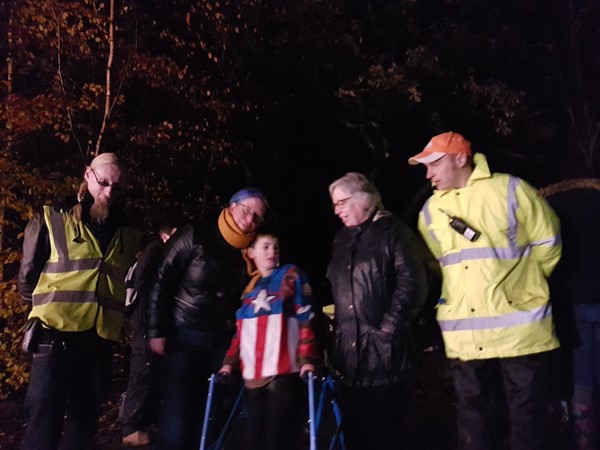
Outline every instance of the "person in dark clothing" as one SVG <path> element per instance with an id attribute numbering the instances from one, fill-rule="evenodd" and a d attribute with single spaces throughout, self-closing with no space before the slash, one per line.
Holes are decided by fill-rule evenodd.
<path id="1" fill-rule="evenodd" d="M 560 219 L 564 255 L 550 278 L 551 295 L 555 310 L 557 334 L 561 342 L 561 361 L 556 365 L 553 378 L 562 382 L 554 388 L 569 402 L 570 415 L 574 428 L 574 440 L 569 447 L 581 450 L 600 448 L 600 278 L 598 274 L 598 254 L 600 250 L 600 208 L 600 179 L 576 179 L 562 182 L 544 188 L 542 192 Z"/>
<path id="2" fill-rule="evenodd" d="M 100 404 L 110 375 L 111 343 L 120 341 L 125 309 L 125 275 L 138 250 L 139 232 L 127 226 L 124 214 L 117 201 L 123 192 L 128 174 L 114 153 L 103 153 L 96 157 L 85 170 L 76 205 L 71 208 L 45 206 L 42 214 L 35 215 L 25 228 L 22 259 L 18 279 L 19 290 L 23 300 L 32 305 L 28 323 L 34 335 L 26 350 L 34 354 L 25 404 L 27 426 L 22 443 L 23 450 L 63 449 L 93 449 Z"/>
<path id="3" fill-rule="evenodd" d="M 339 378 L 340 402 L 343 409 L 344 430 L 349 449 L 356 450 L 400 448 L 399 429 L 403 398 L 403 383 L 415 363 L 416 351 L 413 332 L 414 322 L 425 301 L 426 293 L 426 277 L 423 256 L 418 250 L 414 233 L 396 217 L 384 209 L 377 189 L 363 174 L 349 173 L 329 185 L 334 212 L 345 225 L 335 236 L 331 258 L 327 271 L 335 306 L 333 343 L 328 357 Z"/>
<path id="4" fill-rule="evenodd" d="M 146 338 L 148 298 L 151 289 L 155 281 L 157 269 L 165 244 L 177 228 L 166 224 L 159 229 L 159 238 L 146 246 L 130 270 L 132 287 L 130 292 L 135 298 L 133 303 L 130 323 L 131 327 L 131 340 L 132 344 L 129 365 L 129 372 L 128 383 L 122 406 L 122 440 L 125 445 L 136 446 L 147 445 L 151 440 L 146 428 L 157 420 L 158 404 L 154 356 L 148 345 Z"/>
<path id="5" fill-rule="evenodd" d="M 228 206 L 222 210 L 218 218 L 206 220 L 199 224 L 182 226 L 166 245 L 164 256 L 157 272 L 157 279 L 149 297 L 148 336 L 151 349 L 156 353 L 165 357 L 161 383 L 162 396 L 160 409 L 158 447 L 171 450 L 198 448 L 207 389 L 207 378 L 219 369 L 235 330 L 235 312 L 239 306 L 241 293 L 248 280 L 247 266 L 242 252 L 254 238 L 254 232 L 262 221 L 267 208 L 266 199 L 260 191 L 248 187 L 233 195 Z"/>

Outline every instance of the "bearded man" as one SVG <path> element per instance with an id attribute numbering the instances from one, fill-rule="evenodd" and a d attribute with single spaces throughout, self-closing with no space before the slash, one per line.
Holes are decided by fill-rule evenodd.
<path id="1" fill-rule="evenodd" d="M 120 340 L 125 308 L 125 275 L 135 258 L 139 243 L 139 233 L 126 225 L 125 215 L 118 201 L 124 194 L 128 174 L 114 153 L 103 153 L 96 157 L 85 170 L 76 205 L 70 208 L 44 206 L 42 213 L 34 216 L 25 228 L 22 260 L 18 278 L 19 291 L 24 301 L 32 306 L 27 327 L 36 331 L 26 350 L 34 354 L 25 405 L 27 426 L 22 444 L 23 449 L 55 449 L 59 447 L 66 449 L 93 449 L 102 390 L 111 358 L 111 342 Z"/>

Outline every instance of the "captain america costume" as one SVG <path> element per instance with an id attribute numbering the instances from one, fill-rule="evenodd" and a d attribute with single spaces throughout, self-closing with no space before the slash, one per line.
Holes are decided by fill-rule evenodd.
<path id="1" fill-rule="evenodd" d="M 269 276 L 258 279 L 254 285 L 249 285 L 242 296 L 242 304 L 236 313 L 236 324 L 237 330 L 223 363 L 240 367 L 243 379 L 250 380 L 299 372 L 301 365 L 307 363 L 314 363 L 317 354 L 314 333 L 309 323 L 314 314 L 312 310 L 312 292 L 306 276 L 297 266 L 289 264 L 276 268 Z"/>

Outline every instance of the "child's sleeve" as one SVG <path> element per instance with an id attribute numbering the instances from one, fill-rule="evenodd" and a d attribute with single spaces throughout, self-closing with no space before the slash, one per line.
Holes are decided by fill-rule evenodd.
<path id="1" fill-rule="evenodd" d="M 313 325 L 314 313 L 312 309 L 312 289 L 305 274 L 295 267 L 290 274 L 293 278 L 294 288 L 294 301 L 296 316 L 299 327 L 299 340 L 297 352 L 297 359 L 300 366 L 304 364 L 310 364 L 317 365 L 322 363 L 322 351 L 317 345 L 314 327 Z"/>
<path id="2" fill-rule="evenodd" d="M 240 341 L 239 337 L 241 333 L 240 332 L 241 321 L 238 319 L 236 326 L 236 333 L 233 337 L 229 348 L 226 353 L 223 363 L 224 365 L 226 364 L 231 365 L 233 370 L 239 369 L 240 365 Z"/>

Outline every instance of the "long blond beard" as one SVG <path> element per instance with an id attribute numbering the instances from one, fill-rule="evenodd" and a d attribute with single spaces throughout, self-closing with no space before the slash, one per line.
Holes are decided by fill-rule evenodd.
<path id="1" fill-rule="evenodd" d="M 102 223 L 108 218 L 109 214 L 110 204 L 106 203 L 99 203 L 95 201 L 91 206 L 89 211 L 92 221 L 98 223 Z M 78 190 L 77 197 L 79 204 L 83 201 L 88 191 L 87 181 L 83 181 L 80 185 Z"/>
<path id="2" fill-rule="evenodd" d="M 102 223 L 108 218 L 109 214 L 109 203 L 102 203 L 94 202 L 90 208 L 90 216 L 92 220 L 98 223 Z"/>

